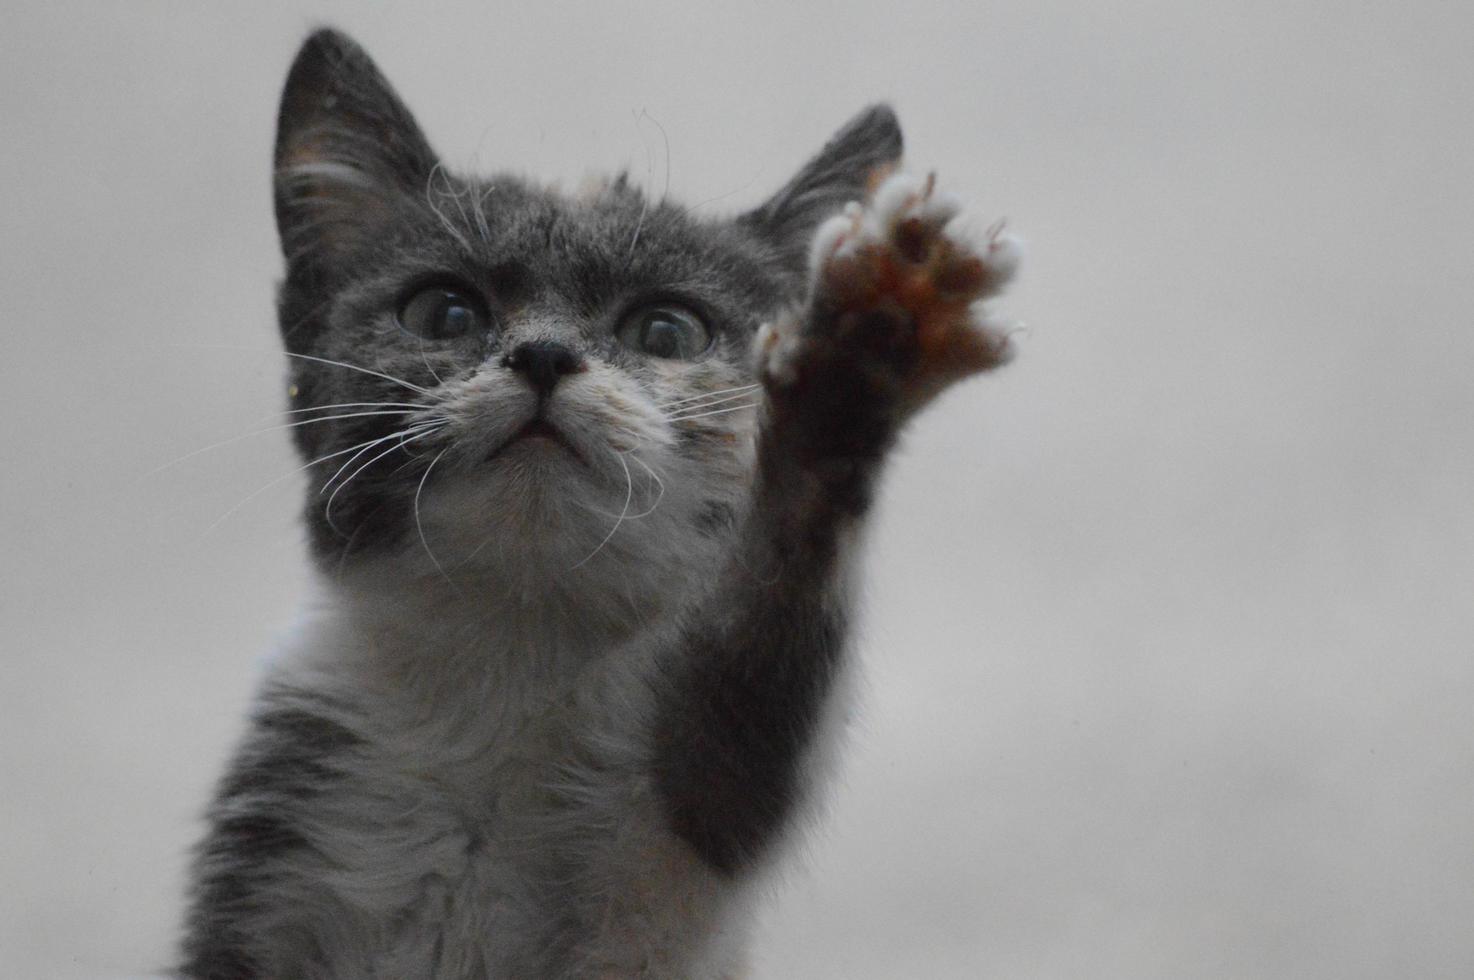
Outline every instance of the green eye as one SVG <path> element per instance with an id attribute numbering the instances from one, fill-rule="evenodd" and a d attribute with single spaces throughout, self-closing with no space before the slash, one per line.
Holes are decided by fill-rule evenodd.
<path id="1" fill-rule="evenodd" d="M 400 308 L 397 317 L 400 327 L 419 337 L 432 340 L 449 339 L 486 331 L 489 321 L 481 302 L 469 292 L 443 286 L 431 286 L 414 293 Z"/>
<path id="2" fill-rule="evenodd" d="M 704 352 L 711 344 L 711 332 L 702 320 L 690 311 L 678 306 L 663 304 L 639 309 L 625 318 L 618 328 L 617 335 L 626 346 L 650 356 L 672 359 L 692 359 Z"/>

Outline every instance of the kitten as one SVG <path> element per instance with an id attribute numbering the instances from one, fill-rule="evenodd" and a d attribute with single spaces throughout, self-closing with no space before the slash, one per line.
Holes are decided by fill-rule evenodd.
<path id="1" fill-rule="evenodd" d="M 308 38 L 286 79 L 275 154 L 275 209 L 287 266 L 278 301 L 297 444 L 309 475 L 305 517 L 321 590 L 298 634 L 269 669 L 243 742 L 220 785 L 195 866 L 181 972 L 191 978 L 675 978 L 738 977 L 754 883 L 775 861 L 817 779 L 844 676 L 855 556 L 883 463 L 905 421 L 947 385 L 1009 358 L 1008 334 L 976 307 L 1010 278 L 1017 251 L 996 233 L 975 250 L 953 233 L 954 205 L 926 181 L 896 173 L 902 136 L 888 107 L 863 111 L 765 205 L 734 219 L 704 219 L 617 180 L 570 197 L 513 177 L 461 178 L 443 169 L 406 109 L 358 46 L 325 30 Z"/>

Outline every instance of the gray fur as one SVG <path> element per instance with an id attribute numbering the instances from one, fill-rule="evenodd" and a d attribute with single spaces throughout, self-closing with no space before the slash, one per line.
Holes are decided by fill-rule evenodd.
<path id="1" fill-rule="evenodd" d="M 305 516 L 321 588 L 296 637 L 274 664 L 241 747 L 220 785 L 197 858 L 181 973 L 192 978 L 726 978 L 739 972 L 749 897 L 807 796 L 844 659 L 851 559 L 880 464 L 903 414 L 862 381 L 809 393 L 802 410 L 774 401 L 760 417 L 752 343 L 758 326 L 803 301 L 813 230 L 899 158 L 900 132 L 888 108 L 865 111 L 767 204 L 738 219 L 699 219 L 669 201 L 649 201 L 621 179 L 577 200 L 511 176 L 463 177 L 442 169 L 407 111 L 353 42 L 326 30 L 308 39 L 290 73 L 279 122 L 275 205 L 287 268 L 279 299 L 292 409 L 327 416 L 324 406 L 403 403 L 407 414 L 348 417 L 294 429 L 309 474 Z M 676 300 L 703 314 L 717 335 L 711 350 L 692 362 L 659 361 L 620 346 L 614 331 L 626 311 L 651 300 Z M 395 324 L 397 304 L 419 284 L 451 279 L 484 297 L 493 327 L 479 335 L 430 343 Z M 534 397 L 505 355 L 530 342 L 573 351 L 580 369 Z M 504 447 L 536 410 L 565 432 L 570 453 Z"/>

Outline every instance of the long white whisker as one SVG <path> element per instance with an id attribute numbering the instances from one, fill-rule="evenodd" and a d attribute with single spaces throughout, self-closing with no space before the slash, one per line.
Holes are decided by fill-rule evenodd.
<path id="1" fill-rule="evenodd" d="M 716 390 L 686 397 L 657 401 L 657 405 L 663 409 L 668 409 L 681 404 L 691 402 L 697 402 L 713 397 L 735 393 L 745 393 L 760 387 L 758 383 L 753 383 L 729 388 Z"/>
<path id="2" fill-rule="evenodd" d="M 608 533 L 590 554 L 570 568 L 570 571 L 575 570 L 591 560 L 611 539 L 622 523 L 628 513 L 633 494 L 633 480 L 628 466 L 622 454 L 616 453 L 615 458 L 619 460 L 627 479 L 627 494 L 621 513 Z"/>
<path id="3" fill-rule="evenodd" d="M 366 411 L 314 417 L 286 423 L 267 429 L 259 430 L 264 432 L 297 427 L 316 423 L 362 417 L 399 416 L 415 414 L 422 409 L 390 409 L 388 410 Z"/>
<path id="4" fill-rule="evenodd" d="M 459 589 L 450 578 L 429 545 L 421 522 L 420 507 L 420 498 L 429 475 L 441 458 L 449 451 L 451 447 L 445 447 L 431 462 L 422 476 L 416 490 L 413 502 L 413 511 L 417 532 L 426 553 L 441 576 L 454 589 L 459 593 Z"/>
<path id="5" fill-rule="evenodd" d="M 330 495 L 324 509 L 324 518 L 329 525 L 340 534 L 342 533 L 333 522 L 331 516 L 331 510 L 336 497 L 348 484 L 378 461 L 401 449 L 406 444 L 435 434 L 438 428 L 432 428 L 407 437 L 408 433 L 400 433 L 399 441 L 360 466 L 337 486 Z"/>
<path id="6" fill-rule="evenodd" d="M 756 402 L 738 405 L 715 410 L 686 415 L 678 415 L 667 419 L 667 422 L 673 422 L 687 421 L 749 409 L 756 407 Z"/>
<path id="7" fill-rule="evenodd" d="M 421 395 L 430 395 L 429 389 L 418 386 L 399 378 L 381 372 L 342 362 L 316 356 L 282 351 L 285 356 L 336 366 L 374 376 L 400 385 Z"/>
<path id="8" fill-rule="evenodd" d="M 424 404 L 393 402 L 352 402 L 348 403 L 338 403 L 295 409 L 283 410 L 282 414 L 288 415 L 342 408 L 353 408 L 357 407 L 370 408 L 403 408 L 417 410 L 422 410 L 431 407 Z"/>
<path id="9" fill-rule="evenodd" d="M 376 446 L 405 434 L 409 430 L 401 430 L 390 434 L 372 439 L 352 447 L 357 451 L 351 456 L 323 483 L 318 492 L 319 496 L 327 492 L 334 482 L 350 467 L 360 458 Z"/>
<path id="10" fill-rule="evenodd" d="M 491 235 L 484 211 L 484 201 L 487 191 L 477 192 L 475 188 L 468 186 L 466 192 L 471 201 L 470 210 L 479 234 L 484 243 L 490 244 Z"/>
<path id="11" fill-rule="evenodd" d="M 361 443 L 354 447 L 360 451 L 350 458 L 322 485 L 319 491 L 319 495 L 326 492 L 336 479 L 360 457 L 375 446 L 399 437 L 418 432 L 444 424 L 437 420 L 414 424 L 396 432 Z"/>
<path id="12" fill-rule="evenodd" d="M 331 306 L 333 299 L 329 298 L 312 307 L 301 317 L 283 330 L 283 337 L 289 337 L 308 321 L 319 315 Z"/>
<path id="13" fill-rule="evenodd" d="M 403 415 L 412 413 L 403 411 L 375 411 L 320 417 L 258 429 L 203 447 L 148 471 L 142 478 L 150 477 L 204 453 L 230 445 L 258 435 L 279 431 L 313 423 L 368 416 Z"/>
<path id="14" fill-rule="evenodd" d="M 355 452 L 361 448 L 359 444 L 318 457 L 278 477 L 254 491 L 224 513 L 200 534 L 200 540 L 205 537 L 237 511 L 261 494 L 280 483 L 321 463 L 333 458 Z"/>
<path id="15" fill-rule="evenodd" d="M 252 347 L 238 345 L 170 343 L 162 346 L 184 348 L 240 351 L 265 354 L 273 354 L 307 360 L 356 371 L 384 379 L 403 386 L 419 394 L 428 395 L 430 390 L 415 385 L 405 380 L 370 369 L 359 366 L 312 355 L 301 354 L 283 350 Z M 307 315 L 310 316 L 329 304 L 325 303 Z"/>
<path id="16" fill-rule="evenodd" d="M 430 364 L 426 353 L 423 339 L 421 339 L 419 345 L 419 350 L 422 362 L 435 380 L 438 385 L 443 385 L 444 381 Z"/>
<path id="17" fill-rule="evenodd" d="M 626 261 L 626 267 L 633 260 L 635 249 L 640 237 L 649 207 L 649 193 L 653 184 L 653 154 L 649 142 L 644 139 L 644 134 L 639 125 L 639 117 L 635 116 L 636 129 L 644 143 L 647 153 L 647 176 L 646 181 L 647 187 L 641 194 L 641 208 L 630 243 Z"/>
<path id="18" fill-rule="evenodd" d="M 445 192 L 454 202 L 463 222 L 467 224 L 471 223 L 464 205 L 461 199 L 462 190 L 451 187 L 448 175 L 445 175 Z"/>
<path id="19" fill-rule="evenodd" d="M 663 204 L 668 197 L 670 182 L 670 144 L 668 136 L 662 124 L 648 113 L 648 109 L 642 108 L 641 114 L 652 122 L 660 132 L 664 146 L 664 180 L 660 200 Z"/>
<path id="20" fill-rule="evenodd" d="M 637 519 L 649 516 L 657 509 L 665 494 L 665 486 L 664 482 L 652 467 L 637 456 L 631 455 L 629 458 L 646 470 L 658 488 L 658 492 L 655 500 L 646 510 L 639 514 L 630 516 L 629 519 Z"/>
<path id="21" fill-rule="evenodd" d="M 474 251 L 470 243 L 458 229 L 441 210 L 435 201 L 434 181 L 437 175 L 441 176 L 447 188 L 446 193 L 456 199 L 457 207 L 460 207 L 458 196 L 450 189 L 450 176 L 444 172 L 443 165 L 437 162 L 431 170 L 426 182 L 425 195 L 426 203 L 448 232 L 468 253 Z"/>
<path id="22" fill-rule="evenodd" d="M 459 562 L 457 567 L 464 567 L 469 565 L 481 551 L 497 537 L 497 533 L 494 531 L 485 536 L 479 544 L 463 559 Z"/>
<path id="23" fill-rule="evenodd" d="M 749 390 L 760 386 L 760 382 L 751 382 L 720 389 L 701 392 L 697 394 L 680 398 L 666 400 L 666 403 L 671 403 L 698 398 L 706 397 L 711 395 L 720 394 L 742 390 Z"/>
<path id="24" fill-rule="evenodd" d="M 651 466 L 637 456 L 632 455 L 633 450 L 626 450 L 622 452 L 615 452 L 616 457 L 629 458 L 646 470 L 657 489 L 655 501 L 645 510 L 638 514 L 617 514 L 581 503 L 576 504 L 580 508 L 603 517 L 614 519 L 634 520 L 646 517 L 653 513 L 663 498 L 665 491 L 665 483 Z"/>
<path id="25" fill-rule="evenodd" d="M 483 238 L 489 245 L 490 242 L 490 231 L 486 221 L 485 212 L 486 198 L 495 191 L 495 184 L 489 184 L 476 195 L 475 212 L 477 222 Z"/>
<path id="26" fill-rule="evenodd" d="M 662 410 L 662 414 L 667 417 L 718 406 L 736 401 L 753 399 L 753 391 L 744 391 L 696 403 L 681 405 Z"/>

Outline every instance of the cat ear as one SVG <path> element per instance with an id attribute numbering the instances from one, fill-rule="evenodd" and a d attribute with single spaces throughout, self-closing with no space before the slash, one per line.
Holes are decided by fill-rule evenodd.
<path id="1" fill-rule="evenodd" d="M 274 163 L 275 210 L 283 250 L 291 265 L 302 263 L 321 271 L 366 242 L 390 220 L 407 193 L 423 193 L 437 160 L 416 122 L 364 51 L 346 35 L 324 28 L 306 39 L 289 71 L 279 111 Z"/>
<path id="2" fill-rule="evenodd" d="M 851 201 L 864 199 L 876 183 L 898 164 L 904 143 L 898 121 L 890 106 L 879 104 L 866 108 L 842 127 L 815 157 L 806 164 L 793 179 L 763 205 L 739 219 L 777 241 L 786 250 L 796 255 L 805 254 L 811 236 L 818 224 Z"/>

